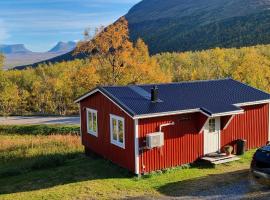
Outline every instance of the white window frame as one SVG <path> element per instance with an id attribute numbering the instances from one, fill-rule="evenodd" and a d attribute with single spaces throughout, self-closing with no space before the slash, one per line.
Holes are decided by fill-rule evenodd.
<path id="1" fill-rule="evenodd" d="M 110 138 L 111 144 L 113 144 L 121 148 L 125 149 L 125 119 L 122 117 L 111 114 L 110 115 Z M 118 124 L 120 120 L 123 124 L 123 143 L 119 142 L 119 135 L 118 126 L 119 128 Z M 117 140 L 114 140 L 113 137 L 113 119 L 117 121 Z"/>
<path id="2" fill-rule="evenodd" d="M 98 117 L 97 110 L 92 109 L 88 108 L 86 108 L 86 112 L 87 128 L 87 133 L 94 136 L 98 137 Z M 91 113 L 91 115 L 94 114 L 96 114 L 96 132 L 92 130 L 91 131 L 88 122 L 89 124 L 89 113 Z M 92 118 L 92 123 L 94 122 L 93 119 L 93 115 Z M 93 128 L 93 123 L 92 126 Z"/>

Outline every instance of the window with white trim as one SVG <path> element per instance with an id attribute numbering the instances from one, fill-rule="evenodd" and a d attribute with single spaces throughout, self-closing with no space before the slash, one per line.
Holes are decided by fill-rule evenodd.
<path id="1" fill-rule="evenodd" d="M 87 108 L 86 110 L 87 118 L 87 131 L 88 133 L 97 137 L 98 135 L 98 130 L 97 115 L 97 111 L 92 109 Z"/>
<path id="2" fill-rule="evenodd" d="M 216 124 L 215 119 L 210 119 L 209 122 L 209 132 L 212 133 L 216 131 L 215 124 Z"/>
<path id="3" fill-rule="evenodd" d="M 111 114 L 110 117 L 110 133 L 111 143 L 122 148 L 125 148 L 125 131 L 124 118 L 114 115 Z"/>

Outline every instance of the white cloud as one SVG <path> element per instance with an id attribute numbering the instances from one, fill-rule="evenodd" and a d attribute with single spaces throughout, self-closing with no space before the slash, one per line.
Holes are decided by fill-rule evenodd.
<path id="1" fill-rule="evenodd" d="M 6 26 L 3 20 L 0 19 L 0 43 L 3 43 L 9 36 Z"/>

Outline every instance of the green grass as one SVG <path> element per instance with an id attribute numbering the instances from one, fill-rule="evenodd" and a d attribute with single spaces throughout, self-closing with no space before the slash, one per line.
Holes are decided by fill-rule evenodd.
<path id="1" fill-rule="evenodd" d="M 27 136 L 28 134 L 35 135 L 43 135 L 60 134 L 64 135 L 67 134 L 71 134 L 78 135 L 80 131 L 80 127 L 77 125 L 1 125 L 0 128 L 0 134 L 14 134 L 14 133 L 22 135 L 26 134 Z"/>
<path id="2" fill-rule="evenodd" d="M 183 168 L 179 167 L 155 173 L 139 178 L 135 177 L 127 171 L 103 159 L 86 157 L 83 152 L 79 137 L 70 135 L 35 136 L 27 135 L 20 135 L 0 134 L 0 175 L 0 199 L 8 200 L 21 199 L 19 200 L 38 199 L 98 199 L 116 199 L 132 197 L 168 195 L 166 196 L 178 196 L 187 193 L 195 186 L 208 187 L 208 183 L 215 184 L 218 179 L 220 184 L 228 184 L 233 181 L 246 175 L 252 155 L 254 151 L 250 151 L 239 161 L 224 165 L 221 165 L 215 168 L 193 166 L 189 168 Z"/>

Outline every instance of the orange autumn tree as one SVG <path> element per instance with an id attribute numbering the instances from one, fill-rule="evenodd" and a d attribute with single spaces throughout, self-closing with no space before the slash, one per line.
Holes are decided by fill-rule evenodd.
<path id="1" fill-rule="evenodd" d="M 170 77 L 166 76 L 161 70 L 160 67 L 154 59 L 150 57 L 148 49 L 144 42 L 140 39 L 134 44 L 130 41 L 128 27 L 128 21 L 123 17 L 113 24 L 105 28 L 102 27 L 96 30 L 94 37 L 90 39 L 87 31 L 85 35 L 87 36 L 85 40 L 79 43 L 76 49 L 76 53 L 85 53 L 89 55 L 90 63 L 96 70 L 100 78 L 100 84 L 105 85 L 109 85 L 122 84 L 120 85 L 132 84 L 156 82 L 165 82 L 170 81 Z"/>

